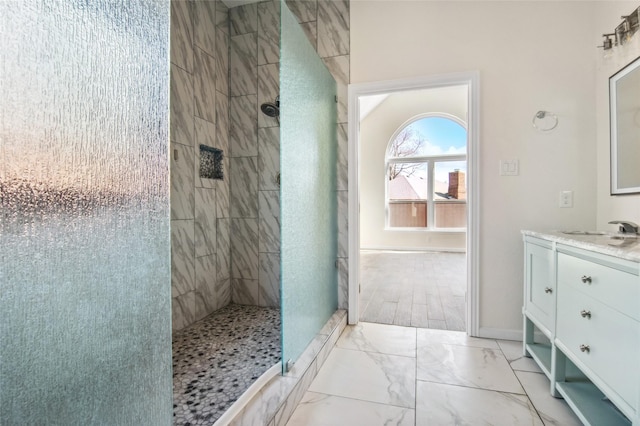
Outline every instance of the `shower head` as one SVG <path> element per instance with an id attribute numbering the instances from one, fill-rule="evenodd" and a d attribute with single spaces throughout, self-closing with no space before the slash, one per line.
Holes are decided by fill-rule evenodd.
<path id="1" fill-rule="evenodd" d="M 275 102 L 267 102 L 262 104 L 260 108 L 262 112 L 266 115 L 270 117 L 277 118 L 279 117 L 279 107 L 280 103 L 279 101 L 279 97 L 280 96 L 276 97 Z"/>
<path id="2" fill-rule="evenodd" d="M 261 111 L 266 115 L 270 117 L 277 117 L 279 114 L 279 110 L 278 106 L 274 103 L 268 102 L 261 104 Z"/>

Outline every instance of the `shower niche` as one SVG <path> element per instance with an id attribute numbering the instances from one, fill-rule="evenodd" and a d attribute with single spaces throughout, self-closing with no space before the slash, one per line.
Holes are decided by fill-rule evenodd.
<path id="1" fill-rule="evenodd" d="M 223 165 L 223 150 L 214 148 L 202 144 L 199 146 L 200 154 L 199 174 L 200 178 L 223 180 L 224 176 Z"/>

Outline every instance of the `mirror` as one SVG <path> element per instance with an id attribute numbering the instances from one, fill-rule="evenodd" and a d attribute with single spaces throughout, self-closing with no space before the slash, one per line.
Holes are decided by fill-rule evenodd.
<path id="1" fill-rule="evenodd" d="M 640 193 L 640 56 L 609 78 L 610 104 L 611 156 L 611 195 Z"/>

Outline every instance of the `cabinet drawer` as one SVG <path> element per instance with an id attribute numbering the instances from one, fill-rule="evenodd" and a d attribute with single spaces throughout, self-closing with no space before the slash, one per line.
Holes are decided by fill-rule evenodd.
<path id="1" fill-rule="evenodd" d="M 570 286 L 624 314 L 640 320 L 640 280 L 638 276 L 633 274 L 579 258 L 563 253 L 558 253 L 558 286 Z"/>
<path id="2" fill-rule="evenodd" d="M 557 340 L 566 346 L 570 352 L 603 381 L 631 407 L 638 408 L 638 383 L 640 383 L 640 371 L 637 367 L 640 357 L 640 322 L 626 316 L 604 304 L 571 287 L 564 287 L 560 285 L 558 289 Z M 581 351 L 581 345 L 588 346 L 588 350 Z"/>

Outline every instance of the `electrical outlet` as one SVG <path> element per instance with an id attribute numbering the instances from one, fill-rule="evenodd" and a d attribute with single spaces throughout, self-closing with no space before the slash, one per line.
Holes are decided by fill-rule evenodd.
<path id="1" fill-rule="evenodd" d="M 573 206 L 573 191 L 569 191 L 568 190 L 564 191 L 560 191 L 560 198 L 559 207 L 562 208 L 572 208 Z"/>

